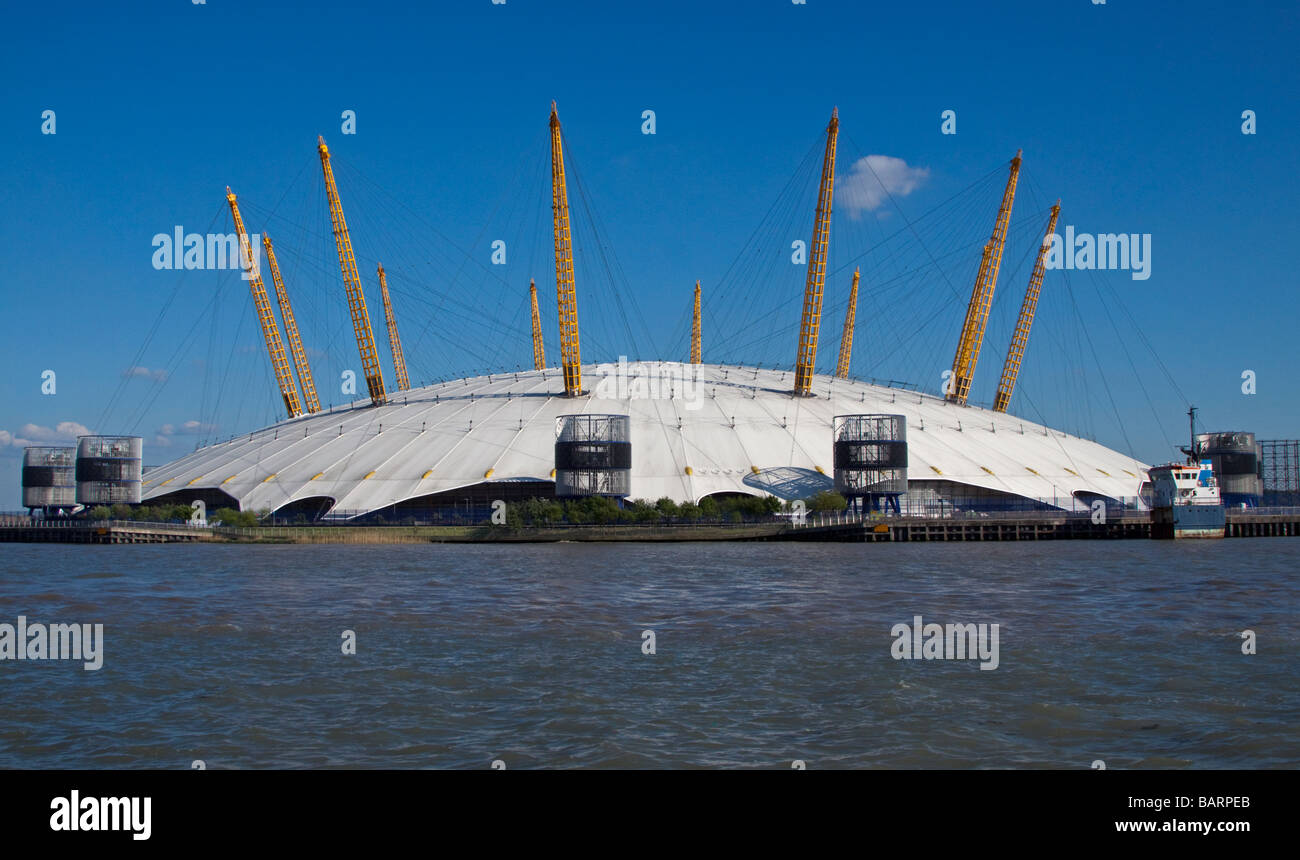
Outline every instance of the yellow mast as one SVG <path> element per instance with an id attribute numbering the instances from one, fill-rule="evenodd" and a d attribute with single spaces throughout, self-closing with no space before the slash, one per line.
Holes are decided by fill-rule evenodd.
<path id="1" fill-rule="evenodd" d="M 945 393 L 947 401 L 966 405 L 974 372 L 977 364 L 995 288 L 1020 167 L 1022 150 L 1011 161 L 1009 177 L 1000 206 L 992 237 L 985 247 L 975 285 L 971 297 L 954 361 L 949 388 Z"/>
<path id="2" fill-rule="evenodd" d="M 398 390 L 408 390 L 410 386 L 400 340 L 387 286 L 385 272 L 381 263 L 378 267 L 378 274 L 388 333 L 397 378 Z"/>
<path id="3" fill-rule="evenodd" d="M 1045 271 L 1045 258 L 1051 244 L 1051 238 L 1054 233 L 1060 209 L 1059 199 L 1052 208 L 1044 240 L 1040 247 L 1028 287 L 1025 295 L 1015 331 L 1008 351 L 993 408 L 997 412 L 1005 412 L 1012 397 L 1027 344 L 1040 293 Z"/>
<path id="4" fill-rule="evenodd" d="M 263 234 L 263 241 L 271 274 L 293 361 L 302 389 L 308 413 L 314 414 L 320 411 L 320 405 L 314 385 L 314 381 L 287 293 L 281 275 L 269 236 Z"/>
<path id="5" fill-rule="evenodd" d="M 702 348 L 701 341 L 702 337 L 701 324 L 701 290 L 700 281 L 697 280 L 694 291 L 694 301 L 691 354 L 690 364 L 701 364 L 702 358 Z"/>
<path id="6" fill-rule="evenodd" d="M 541 370 L 545 368 L 545 357 L 536 287 L 534 280 L 530 278 L 530 290 L 531 312 L 532 335 L 534 366 L 535 370 Z"/>
<path id="7" fill-rule="evenodd" d="M 553 201 L 553 222 L 562 367 L 566 396 L 572 397 L 581 394 L 581 363 L 571 237 L 560 121 L 553 101 L 549 124 L 550 129 Z"/>
<path id="8" fill-rule="evenodd" d="M 817 350 L 833 195 L 834 172 L 838 126 L 838 112 L 836 107 L 827 128 L 827 138 L 814 225 L 812 246 L 809 254 L 805 293 L 801 321 L 799 346 L 795 372 L 794 395 L 807 396 L 810 392 Z"/>
<path id="9" fill-rule="evenodd" d="M 842 336 L 839 356 L 835 376 L 839 378 L 847 378 L 849 372 L 856 313 L 856 308 L 860 274 L 860 270 L 855 268 Z"/>
<path id="10" fill-rule="evenodd" d="M 322 166 L 338 255 L 363 370 L 373 405 L 383 405 L 387 398 L 363 290 L 358 274 L 354 255 L 330 161 L 329 151 L 322 137 L 318 137 L 318 150 Z"/>
<path id="11" fill-rule="evenodd" d="M 232 215 L 239 242 L 242 261 L 249 283 L 275 376 L 289 417 L 296 418 L 303 414 L 296 385 L 285 354 L 278 327 L 262 280 L 256 264 L 256 258 L 236 201 L 236 196 L 228 186 L 226 196 Z"/>

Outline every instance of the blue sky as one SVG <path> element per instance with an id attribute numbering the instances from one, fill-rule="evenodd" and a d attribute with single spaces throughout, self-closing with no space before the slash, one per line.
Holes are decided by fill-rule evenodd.
<path id="1" fill-rule="evenodd" d="M 530 364 L 525 298 L 529 276 L 538 279 L 550 359 L 558 355 L 544 166 L 549 101 L 557 99 L 569 148 L 615 266 L 611 278 L 583 232 L 592 228 L 570 189 L 579 244 L 579 310 L 587 362 L 631 356 L 684 359 L 680 334 L 696 278 L 705 288 L 705 359 L 792 364 L 803 281 L 788 242 L 810 235 L 816 171 L 806 169 L 833 106 L 839 108 L 841 201 L 854 163 L 870 154 L 899 159 L 916 181 L 855 214 L 836 208 L 819 367 L 833 368 L 851 266 L 915 239 L 918 243 L 864 273 L 854 370 L 938 390 L 1012 154 L 1024 148 L 1023 182 L 972 400 L 990 400 L 1049 204 L 1062 197 L 1062 222 L 1082 232 L 1151 234 L 1152 277 L 1138 282 L 1124 272 L 1046 274 L 1043 306 L 1013 409 L 1155 462 L 1183 439 L 1188 400 L 1212 429 L 1249 429 L 1268 439 L 1300 436 L 1296 398 L 1297 242 L 1297 10 L 1289 3 L 1041 3 L 628 2 L 262 3 L 27 3 L 8 11 L 3 46 L 0 249 L 9 263 L 2 310 L 6 372 L 0 376 L 0 496 L 17 507 L 20 446 L 86 429 L 146 436 L 146 463 L 162 464 L 204 440 L 244 432 L 282 417 L 246 285 L 230 272 L 154 270 L 152 236 L 174 230 L 230 232 L 224 187 L 238 192 L 249 228 L 275 237 L 323 400 L 339 402 L 339 372 L 357 366 L 313 145 L 322 133 L 332 150 L 390 389 L 394 384 L 372 265 L 385 262 L 414 381 Z M 507 265 L 490 265 L 491 241 L 507 241 Z M 940 134 L 942 111 L 957 111 L 957 134 Z M 356 135 L 341 134 L 342 110 L 356 111 Z M 56 394 L 42 395 L 42 371 L 56 371 Z M 1256 113 L 1257 134 L 1242 135 L 1242 111 Z M 55 110 L 56 134 L 41 134 L 43 110 Z M 656 134 L 642 134 L 642 111 L 655 110 Z M 1243 371 L 1255 372 L 1256 394 L 1242 394 Z"/>

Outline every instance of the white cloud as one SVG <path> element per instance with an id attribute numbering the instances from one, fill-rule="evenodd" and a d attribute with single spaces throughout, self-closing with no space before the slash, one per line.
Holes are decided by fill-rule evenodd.
<path id="1" fill-rule="evenodd" d="M 41 441 L 64 441 L 84 435 L 91 435 L 91 431 L 80 423 L 69 421 L 61 421 L 53 429 L 29 423 L 24 425 L 19 432 L 23 435 Z"/>
<path id="2" fill-rule="evenodd" d="M 151 445 L 158 447 L 171 447 L 173 437 L 200 435 L 214 433 L 217 429 L 216 425 L 203 423 L 197 420 L 189 420 L 177 424 L 169 423 L 160 426 L 155 432 Z"/>
<path id="3" fill-rule="evenodd" d="M 841 182 L 839 198 L 852 217 L 857 217 L 867 211 L 875 211 L 885 204 L 889 196 L 899 197 L 908 195 L 921 186 L 929 178 L 930 168 L 911 167 L 901 158 L 884 155 L 869 155 L 853 163 L 848 174 Z"/>
<path id="4" fill-rule="evenodd" d="M 156 433 L 163 436 L 184 435 L 199 435 L 205 433 L 213 432 L 217 429 L 215 425 L 205 424 L 196 420 L 191 420 L 176 424 L 163 424 Z"/>
<path id="5" fill-rule="evenodd" d="M 66 445 L 75 442 L 78 436 L 92 435 L 90 430 L 80 423 L 71 421 L 61 421 L 53 428 L 30 423 L 22 425 L 16 433 L 0 429 L 0 449 L 8 449 L 15 450 L 30 446 L 54 444 Z"/>
<path id="6" fill-rule="evenodd" d="M 162 382 L 166 380 L 168 376 L 167 371 L 160 369 L 152 370 L 146 367 L 140 366 L 137 366 L 126 369 L 122 374 L 124 378 L 143 378 L 152 380 L 156 382 Z"/>

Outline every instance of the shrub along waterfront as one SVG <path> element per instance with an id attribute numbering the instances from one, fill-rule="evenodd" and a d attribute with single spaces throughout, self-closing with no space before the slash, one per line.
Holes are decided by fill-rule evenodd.
<path id="1" fill-rule="evenodd" d="M 677 502 L 665 497 L 652 501 L 641 499 L 627 500 L 620 506 L 617 500 L 602 495 L 569 499 L 535 498 L 507 504 L 505 508 L 505 525 L 516 528 L 562 525 L 595 525 L 636 524 L 659 525 L 708 523 L 736 524 L 771 521 L 780 515 L 793 513 L 794 505 L 771 496 L 758 497 L 746 496 L 705 497 L 699 504 L 689 501 Z M 91 519 L 172 523 L 187 522 L 194 514 L 190 505 L 118 505 L 96 506 L 83 514 Z M 206 515 L 210 525 L 253 527 L 263 523 L 282 525 L 310 525 L 308 518 L 301 515 L 287 522 L 272 518 L 269 511 L 239 511 L 229 508 L 220 508 Z M 843 511 L 848 504 L 842 495 L 831 492 L 820 492 L 803 501 L 805 513 Z M 419 523 L 377 515 L 360 520 L 357 525 L 398 525 Z"/>

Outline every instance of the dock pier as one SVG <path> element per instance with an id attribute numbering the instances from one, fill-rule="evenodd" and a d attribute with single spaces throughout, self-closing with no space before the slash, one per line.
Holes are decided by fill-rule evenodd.
<path id="1" fill-rule="evenodd" d="M 1150 513 L 1144 511 L 1094 518 L 1090 512 L 990 512 L 972 516 L 860 518 L 843 515 L 809 516 L 803 524 L 792 524 L 789 529 L 765 539 L 850 542 L 989 541 L 1092 539 L 1101 540 L 1151 538 L 1152 524 Z M 1300 536 L 1300 508 L 1281 509 L 1228 510 L 1225 537 Z"/>
<path id="2" fill-rule="evenodd" d="M 93 521 L 76 519 L 33 519 L 17 516 L 2 516 L 0 520 L 0 542 L 100 544 L 183 543 L 214 540 L 212 528 L 181 523 L 161 523 L 112 520 Z"/>
<path id="3" fill-rule="evenodd" d="M 22 515 L 0 515 L 0 542 L 99 544 L 226 542 L 289 543 L 417 543 L 440 542 L 475 543 L 570 541 L 664 541 L 691 542 L 704 540 L 761 541 L 901 542 L 1151 539 L 1152 521 L 1149 512 L 1128 511 L 1094 519 L 1090 512 L 1047 512 L 998 512 L 940 517 L 861 517 L 845 514 L 809 514 L 803 523 L 689 524 L 635 524 L 514 528 L 467 525 L 455 526 L 300 526 L 216 527 L 179 523 L 68 519 L 34 520 Z M 1300 508 L 1228 510 L 1225 538 L 1300 536 Z"/>

